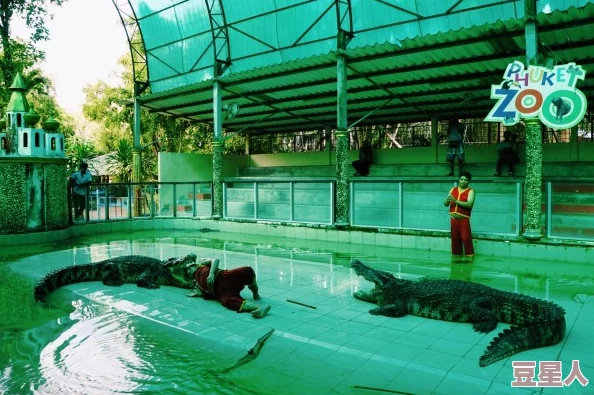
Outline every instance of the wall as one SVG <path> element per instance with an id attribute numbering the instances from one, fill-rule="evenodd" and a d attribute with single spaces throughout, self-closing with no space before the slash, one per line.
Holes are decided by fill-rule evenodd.
<path id="1" fill-rule="evenodd" d="M 401 164 L 419 164 L 446 163 L 447 146 L 441 146 L 436 147 L 408 147 L 400 149 L 374 149 L 374 164 L 378 165 Z M 265 154 L 249 155 L 249 167 L 296 166 L 321 165 L 335 165 L 336 161 L 335 151 L 325 151 L 322 152 Z M 594 161 L 594 143 L 583 142 L 576 144 L 574 148 L 570 143 L 543 144 L 543 163 L 568 162 L 583 162 Z M 493 164 L 498 160 L 497 148 L 495 144 L 474 144 L 465 146 L 466 163 Z M 518 150 L 522 164 L 525 163 L 525 144 L 519 144 Z M 357 159 L 358 151 L 352 150 L 348 153 L 350 161 Z"/>
<path id="2" fill-rule="evenodd" d="M 298 226 L 218 220 L 171 219 L 141 219 L 143 220 L 105 222 L 76 225 L 60 231 L 31 233 L 24 235 L 0 235 L 0 246 L 25 246 L 29 244 L 45 243 L 62 240 L 68 240 L 89 234 L 110 234 L 120 232 L 132 233 L 137 231 L 158 230 L 172 230 L 171 234 L 176 231 L 185 232 L 189 231 L 195 233 L 205 228 L 217 231 L 235 233 L 242 236 L 253 235 L 261 241 L 265 237 L 278 237 L 306 241 L 310 247 L 318 242 L 329 243 L 338 246 L 344 251 L 367 251 L 376 247 L 386 246 L 399 248 L 449 252 L 450 248 L 449 232 L 438 235 L 424 234 L 410 235 L 394 233 L 357 230 L 338 230 L 330 228 L 323 228 L 318 225 L 310 226 L 298 225 Z M 544 239 L 538 242 L 526 242 L 525 240 L 509 238 L 503 239 L 475 238 L 474 243 L 476 252 L 481 255 L 535 260 L 540 259 L 560 261 L 559 270 L 566 270 L 566 263 L 573 262 L 591 265 L 594 260 L 594 248 L 584 243 L 571 245 L 557 241 Z M 233 241 L 234 236 L 230 235 Z"/>
<path id="3" fill-rule="evenodd" d="M 212 165 L 212 155 L 208 154 L 185 154 L 160 152 L 158 158 L 158 166 L 159 182 L 211 182 L 213 178 Z M 246 167 L 248 158 L 243 155 L 223 155 L 224 164 L 223 169 L 223 177 L 229 177 L 236 176 L 238 167 Z"/>
<path id="4" fill-rule="evenodd" d="M 245 155 L 225 155 L 224 177 L 236 177 L 238 168 L 290 167 L 315 166 L 334 166 L 336 162 L 335 151 L 324 151 L 320 152 L 311 152 Z M 159 153 L 159 181 L 178 182 L 212 181 L 212 155 L 194 154 Z M 436 147 L 409 147 L 401 149 L 382 149 L 374 150 L 374 164 L 379 165 L 404 164 L 445 164 L 447 147 L 443 146 Z M 594 161 L 594 143 L 587 142 L 571 143 L 543 144 L 543 163 L 588 162 Z M 465 153 L 467 164 L 495 164 L 497 157 L 496 144 L 488 144 L 480 145 L 467 145 Z M 525 144 L 519 144 L 519 152 L 521 163 L 525 163 Z M 350 150 L 349 155 L 349 161 L 356 160 L 358 156 L 357 150 Z M 174 169 L 184 169 L 183 173 Z"/>
<path id="5" fill-rule="evenodd" d="M 0 161 L 0 223 L 0 234 L 16 234 L 37 231 L 62 229 L 68 226 L 68 214 L 66 160 L 62 159 L 39 159 L 5 158 Z"/>

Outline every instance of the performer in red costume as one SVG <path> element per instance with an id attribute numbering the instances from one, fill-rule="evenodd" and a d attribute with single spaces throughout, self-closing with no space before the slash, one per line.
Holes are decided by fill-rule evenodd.
<path id="1" fill-rule="evenodd" d="M 444 203 L 444 206 L 449 206 L 449 211 L 451 219 L 451 250 L 453 256 L 464 256 L 471 257 L 474 255 L 474 251 L 471 232 L 470 219 L 472 209 L 475 199 L 475 191 L 468 186 L 473 176 L 468 172 L 462 172 L 459 179 L 458 185 L 450 189 L 449 193 Z"/>
<path id="2" fill-rule="evenodd" d="M 230 309 L 239 312 L 250 312 L 254 318 L 262 318 L 266 316 L 271 307 L 270 305 L 257 305 L 242 298 L 240 293 L 246 285 L 252 292 L 254 300 L 260 300 L 255 272 L 251 267 L 247 266 L 240 267 L 228 270 L 219 270 L 219 259 L 202 258 L 196 267 L 195 276 L 196 285 L 198 292 L 189 296 L 197 296 L 201 295 L 205 299 L 217 299 L 221 304 Z"/>

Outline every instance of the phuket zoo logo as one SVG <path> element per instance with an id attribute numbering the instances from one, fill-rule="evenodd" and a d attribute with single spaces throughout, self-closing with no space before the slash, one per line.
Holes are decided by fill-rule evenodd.
<path id="1" fill-rule="evenodd" d="M 522 62 L 515 61 L 507 66 L 501 85 L 491 85 L 491 99 L 499 99 L 484 121 L 501 122 L 507 126 L 515 125 L 522 119 L 538 117 L 543 124 L 555 130 L 570 128 L 578 124 L 584 117 L 587 107 L 587 101 L 585 96 L 576 86 L 577 81 L 585 79 L 585 71 L 579 66 L 572 62 L 564 65 L 558 65 L 551 69 L 540 66 L 530 65 L 526 71 Z"/>

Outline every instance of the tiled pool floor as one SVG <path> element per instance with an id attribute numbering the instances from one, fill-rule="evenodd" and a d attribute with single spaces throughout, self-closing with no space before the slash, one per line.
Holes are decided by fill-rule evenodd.
<path id="1" fill-rule="evenodd" d="M 186 297 L 188 290 L 166 287 L 156 290 L 147 290 L 128 284 L 121 287 L 107 287 L 98 282 L 75 284 L 63 287 L 75 294 L 160 323 L 179 333 L 180 338 L 196 335 L 216 348 L 237 350 L 237 355 L 242 355 L 272 328 L 276 329 L 255 360 L 228 373 L 234 382 L 257 380 L 262 393 L 281 394 L 358 394 L 391 393 L 430 394 L 579 394 L 594 393 L 592 385 L 584 387 L 577 382 L 563 388 L 540 387 L 526 388 L 511 388 L 510 383 L 513 379 L 512 360 L 545 361 L 562 361 L 563 378 L 569 374 L 572 360 L 579 360 L 582 373 L 589 379 L 594 378 L 594 340 L 590 337 L 594 326 L 594 296 L 550 293 L 549 298 L 566 308 L 567 332 L 565 339 L 555 346 L 530 350 L 482 368 L 478 364 L 478 360 L 493 337 L 507 325 L 499 324 L 497 330 L 485 335 L 474 332 L 470 324 L 445 322 L 410 316 L 391 318 L 370 315 L 368 311 L 373 305 L 353 299 L 352 293 L 359 289 L 370 289 L 372 285 L 358 276 L 347 266 L 312 260 L 295 259 L 290 252 L 268 255 L 165 243 L 122 243 L 112 242 L 33 256 L 11 264 L 11 269 L 37 279 L 55 269 L 76 263 L 96 261 L 113 256 L 132 254 L 147 255 L 164 259 L 193 252 L 200 257 L 218 257 L 224 269 L 250 264 L 256 271 L 263 303 L 273 305 L 269 315 L 257 321 L 248 314 L 237 314 L 212 301 Z M 506 285 L 490 284 L 506 290 L 518 279 L 506 279 Z M 312 307 L 290 303 L 289 299 Z M 250 298 L 250 292 L 246 289 L 243 296 Z M 395 270 L 399 265 L 381 268 Z M 380 262 L 365 262 L 373 266 Z"/>

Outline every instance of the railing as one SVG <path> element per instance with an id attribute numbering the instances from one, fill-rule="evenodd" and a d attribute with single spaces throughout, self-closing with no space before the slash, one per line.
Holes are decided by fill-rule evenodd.
<path id="1" fill-rule="evenodd" d="M 163 182 L 161 183 L 136 183 L 114 184 L 94 184 L 88 187 L 87 191 L 86 216 L 87 220 L 94 221 L 156 217 L 212 217 L 212 183 L 169 183 Z"/>
<path id="2" fill-rule="evenodd" d="M 412 147 L 430 147 L 432 143 L 431 123 L 426 121 L 385 125 L 359 126 L 349 128 L 349 150 L 359 150 L 364 140 L 369 141 L 373 149 L 382 149 Z M 327 149 L 335 149 L 336 138 L 334 133 L 328 133 L 322 129 L 303 132 L 282 134 L 264 134 L 252 135 L 250 139 L 250 154 L 265 154 L 295 152 L 315 152 Z M 468 145 L 483 145 L 496 144 L 502 140 L 505 131 L 509 130 L 517 135 L 517 140 L 520 144 L 525 142 L 525 129 L 521 123 L 508 128 L 502 124 L 470 119 L 461 121 L 464 128 L 464 142 Z M 572 140 L 570 129 L 556 130 L 543 126 L 541 136 L 542 144 L 568 143 Z M 594 112 L 588 112 L 578 126 L 578 141 L 585 142 L 594 142 Z M 448 120 L 437 123 L 437 145 L 447 145 L 447 138 Z"/>
<path id="3" fill-rule="evenodd" d="M 224 208 L 223 217 L 230 218 L 292 222 L 330 224 L 334 223 L 334 181 L 279 181 L 277 182 L 226 182 L 223 189 L 224 197 Z"/>
<path id="4" fill-rule="evenodd" d="M 436 180 L 432 181 L 353 181 L 350 188 L 351 224 L 357 227 L 363 227 L 446 231 L 450 229 L 450 222 L 444 202 L 449 190 L 456 184 L 453 182 Z M 512 236 L 520 234 L 522 220 L 522 182 L 498 183 L 473 181 L 472 186 L 476 191 L 476 198 L 472 213 L 472 229 L 475 233 Z"/>
<path id="5" fill-rule="evenodd" d="M 404 229 L 434 231 L 449 231 L 449 217 L 443 203 L 450 188 L 454 186 L 453 182 L 436 179 L 419 181 L 411 180 L 359 180 L 350 182 L 350 225 L 357 228 Z M 333 224 L 335 220 L 335 181 L 326 179 L 317 181 L 285 179 L 272 181 L 230 180 L 223 183 L 223 217 L 230 219 L 256 220 L 300 223 Z M 97 221 L 154 217 L 212 217 L 212 183 L 141 183 L 137 184 L 93 184 L 88 188 L 87 221 Z M 594 241 L 594 181 L 545 181 L 542 211 L 543 233 L 546 237 Z M 517 236 L 523 233 L 523 220 L 526 210 L 526 198 L 523 182 L 501 180 L 497 182 L 473 180 L 472 185 L 477 195 L 472 215 L 472 233 L 490 235 Z"/>

